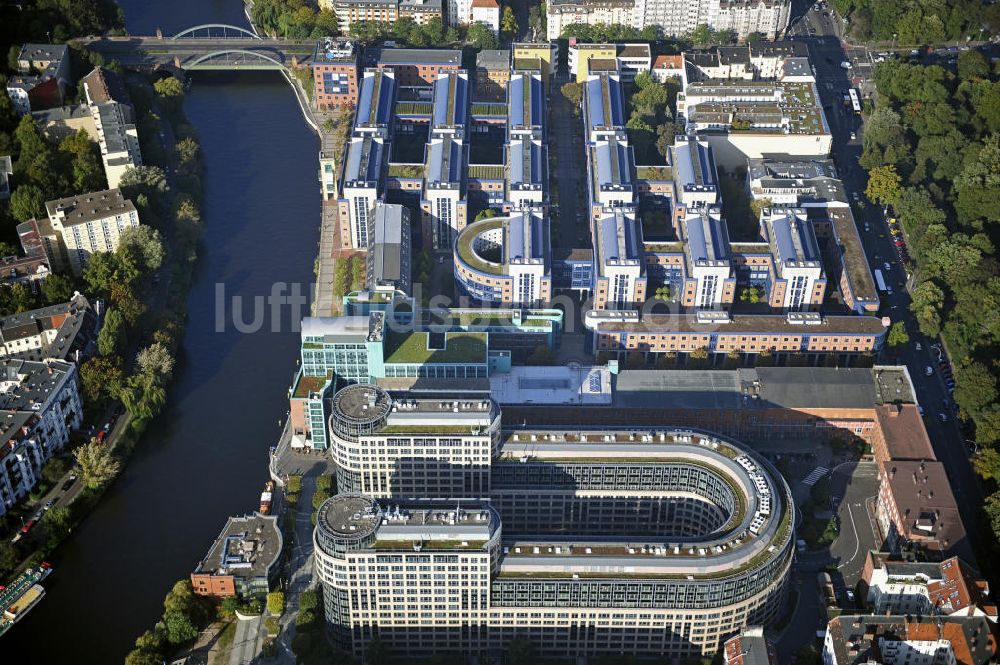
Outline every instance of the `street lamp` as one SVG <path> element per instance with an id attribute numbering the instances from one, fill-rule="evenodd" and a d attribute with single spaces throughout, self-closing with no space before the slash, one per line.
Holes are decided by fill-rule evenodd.
<path id="1" fill-rule="evenodd" d="M 891 50 L 894 50 L 895 45 L 895 41 L 897 37 L 897 33 L 893 33 L 892 38 L 892 43 Z"/>

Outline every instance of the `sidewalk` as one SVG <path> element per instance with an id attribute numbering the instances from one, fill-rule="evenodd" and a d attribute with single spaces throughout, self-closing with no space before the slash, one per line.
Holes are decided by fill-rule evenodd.
<path id="1" fill-rule="evenodd" d="M 291 645 L 295 635 L 295 620 L 299 610 L 299 597 L 302 592 L 310 589 L 313 585 L 313 549 L 311 516 L 312 512 L 312 499 L 315 489 L 315 480 L 317 473 L 303 476 L 302 487 L 295 522 L 295 537 L 288 584 L 285 590 L 285 611 L 281 618 L 281 631 L 277 640 L 279 647 L 277 662 L 295 665 L 296 659 L 291 649 Z"/>

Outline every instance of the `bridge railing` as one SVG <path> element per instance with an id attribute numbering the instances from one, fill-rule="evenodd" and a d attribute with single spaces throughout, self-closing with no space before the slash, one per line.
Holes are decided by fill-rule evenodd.
<path id="1" fill-rule="evenodd" d="M 194 26 L 178 33 L 171 38 L 173 40 L 199 38 L 209 39 L 214 38 L 238 38 L 253 39 L 257 40 L 261 39 L 258 35 L 251 31 L 242 27 L 225 24 L 201 24 L 203 25 Z M 206 34 L 200 36 L 201 31 Z M 221 35 L 217 33 L 221 31 Z"/>

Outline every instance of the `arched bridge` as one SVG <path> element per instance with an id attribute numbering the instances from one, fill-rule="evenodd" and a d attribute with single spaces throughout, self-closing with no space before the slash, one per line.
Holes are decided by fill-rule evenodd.
<path id="1" fill-rule="evenodd" d="M 101 37 L 80 40 L 87 49 L 101 54 L 106 61 L 117 60 L 123 67 L 137 69 L 154 69 L 168 64 L 186 70 L 281 70 L 309 64 L 312 60 L 315 40 L 302 41 L 262 38 L 248 29 L 224 24 L 206 24 L 189 28 L 171 37 L 155 36 Z"/>

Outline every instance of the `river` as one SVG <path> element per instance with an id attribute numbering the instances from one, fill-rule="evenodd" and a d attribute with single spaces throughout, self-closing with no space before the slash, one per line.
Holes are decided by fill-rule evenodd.
<path id="1" fill-rule="evenodd" d="M 281 433 L 277 423 L 287 413 L 287 388 L 296 366 L 297 338 L 286 314 L 278 332 L 238 333 L 230 323 L 223 332 L 216 332 L 216 284 L 223 283 L 229 295 L 266 296 L 275 281 L 310 283 L 317 248 L 320 205 L 317 177 L 318 139 L 305 123 L 289 84 L 277 73 L 195 73 L 185 103 L 186 115 L 199 132 L 205 165 L 203 214 L 204 236 L 194 284 L 188 298 L 189 320 L 166 411 L 153 423 L 117 482 L 54 558 L 55 573 L 46 581 L 47 597 L 4 639 L 3 650 L 46 665 L 68 663 L 110 665 L 122 662 L 136 636 L 154 624 L 162 610 L 162 600 L 174 582 L 189 575 L 229 516 L 254 511 L 262 484 L 267 478 L 267 451 Z M 199 23 L 228 23 L 246 27 L 240 0 L 121 0 L 130 34 L 153 34 L 158 26 L 166 36 Z"/>

